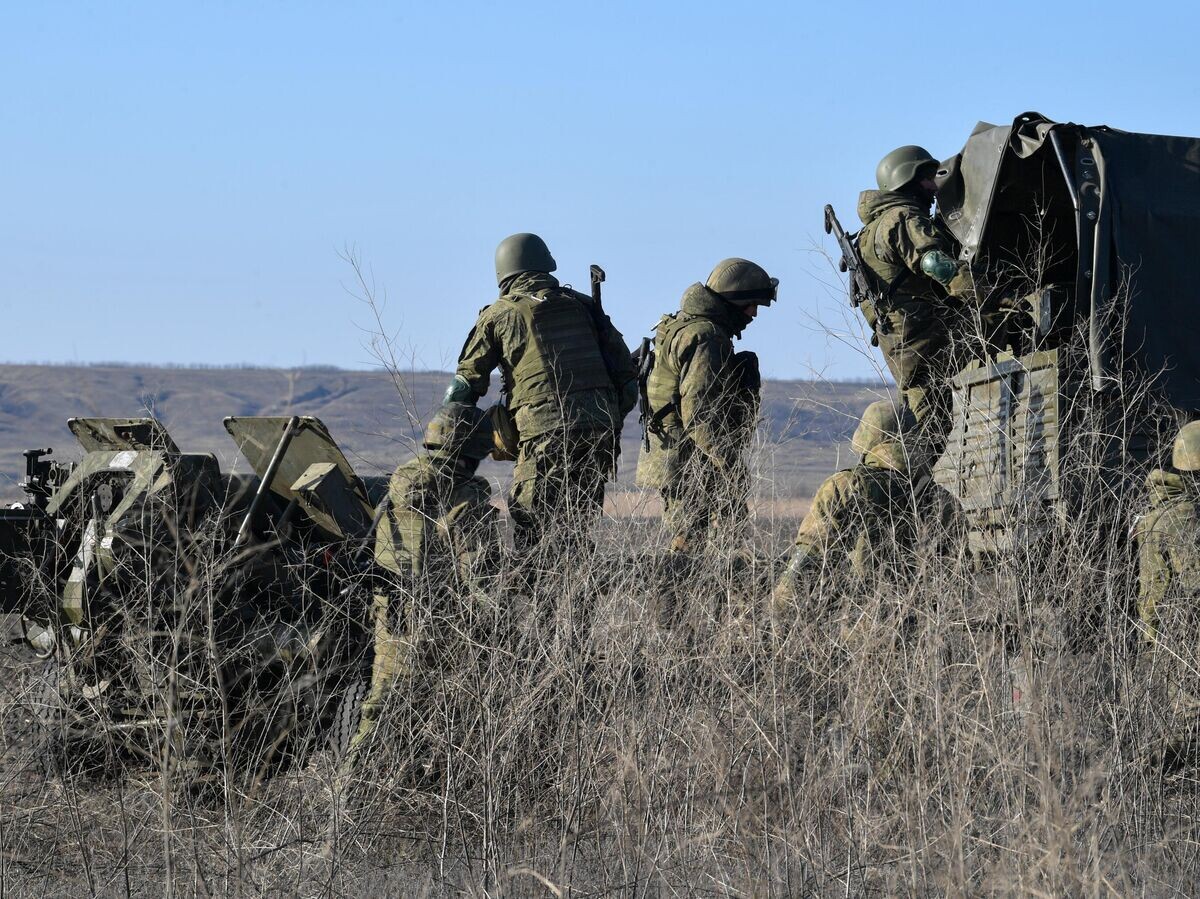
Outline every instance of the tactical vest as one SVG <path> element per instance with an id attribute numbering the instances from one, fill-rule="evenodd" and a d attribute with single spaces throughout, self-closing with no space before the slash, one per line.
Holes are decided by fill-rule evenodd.
<path id="1" fill-rule="evenodd" d="M 908 296 L 939 299 L 945 292 L 938 283 L 928 276 L 915 274 L 904 264 L 884 261 L 878 253 L 876 237 L 879 225 L 895 211 L 889 209 L 863 226 L 858 237 L 858 249 L 863 262 L 876 279 L 880 291 L 886 296 Z M 900 218 L 906 217 L 901 213 Z"/>
<path id="2" fill-rule="evenodd" d="M 528 405 L 556 400 L 573 393 L 601 389 L 612 389 L 613 385 L 604 361 L 593 319 L 581 300 L 563 289 L 547 289 L 528 294 L 511 294 L 503 298 L 517 309 L 525 323 L 528 342 L 511 374 L 509 405 L 514 410 Z"/>

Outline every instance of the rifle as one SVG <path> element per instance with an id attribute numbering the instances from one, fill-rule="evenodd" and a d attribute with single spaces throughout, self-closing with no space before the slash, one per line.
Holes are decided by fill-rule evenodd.
<path id="1" fill-rule="evenodd" d="M 603 309 L 601 284 L 605 281 L 606 276 L 604 270 L 599 265 L 591 264 L 589 268 L 592 304 L 589 309 L 596 331 L 600 353 L 611 382 L 619 390 L 621 386 L 617 379 L 615 367 L 606 347 L 606 333 L 613 327 Z M 614 435 L 613 468 L 610 474 L 616 473 L 621 451 L 621 431 L 618 426 Z"/>
<path id="2" fill-rule="evenodd" d="M 648 381 L 654 362 L 654 355 L 651 338 L 643 338 L 637 354 L 638 362 L 637 372 L 639 420 L 642 431 L 642 445 L 644 450 L 650 451 L 650 427 L 653 417 L 648 396 Z"/>
<path id="3" fill-rule="evenodd" d="M 850 273 L 851 281 L 850 300 L 852 308 L 857 308 L 864 299 L 879 300 L 881 295 L 871 282 L 854 241 L 857 233 L 847 234 L 837 218 L 832 205 L 826 204 L 824 208 L 824 227 L 825 233 L 834 235 L 842 254 L 839 264 L 839 271 Z"/>

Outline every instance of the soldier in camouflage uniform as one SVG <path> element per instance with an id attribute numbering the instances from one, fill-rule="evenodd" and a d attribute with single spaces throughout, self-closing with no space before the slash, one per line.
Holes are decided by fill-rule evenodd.
<path id="1" fill-rule="evenodd" d="M 462 350 L 446 402 L 476 403 L 488 391 L 491 371 L 501 368 L 507 405 L 520 437 L 509 502 L 517 552 L 524 553 L 540 545 L 575 546 L 602 506 L 605 482 L 614 469 L 622 422 L 637 400 L 636 373 L 628 347 L 607 316 L 595 307 L 591 297 L 563 286 L 551 274 L 557 266 L 544 241 L 534 234 L 517 234 L 503 240 L 496 251 L 496 273 L 501 298 L 483 309 Z"/>
<path id="2" fill-rule="evenodd" d="M 953 302 L 971 289 L 970 274 L 956 262 L 957 245 L 948 231 L 931 217 L 938 163 L 922 147 L 904 146 L 883 157 L 876 172 L 879 189 L 862 192 L 857 209 L 864 226 L 858 234 L 858 248 L 864 264 L 874 278 L 883 296 L 879 309 L 868 299 L 860 306 L 908 407 L 914 412 L 931 462 L 941 453 L 950 423 L 949 378 L 959 367 L 956 351 L 963 321 Z"/>
<path id="3" fill-rule="evenodd" d="M 733 527 L 745 519 L 748 478 L 744 457 L 757 417 L 760 387 L 757 357 L 751 352 L 734 353 L 733 342 L 756 316 L 760 306 L 768 306 L 776 299 L 778 280 L 769 276 L 763 268 L 745 259 L 729 258 L 716 265 L 705 284 L 694 283 L 683 295 L 680 311 L 663 317 L 656 327 L 654 364 L 647 381 L 649 450 L 643 449 L 638 465 L 637 483 L 660 491 L 664 507 L 663 520 L 672 535 L 671 549 L 677 553 L 700 549 L 717 526 Z"/>
<path id="4" fill-rule="evenodd" d="M 1153 470 L 1147 480 L 1152 508 L 1135 524 L 1134 535 L 1139 557 L 1138 611 L 1151 652 L 1147 663 L 1152 679 L 1164 691 L 1174 721 L 1170 724 L 1164 761 L 1169 767 L 1193 761 L 1200 746 L 1200 683 L 1197 650 L 1200 646 L 1197 601 L 1200 596 L 1200 516 L 1197 511 L 1197 501 L 1200 496 L 1200 422 L 1193 422 L 1183 427 L 1174 442 L 1171 470 Z"/>
<path id="5" fill-rule="evenodd" d="M 915 448 L 907 440 L 918 426 L 910 410 L 891 401 L 879 401 L 869 405 L 852 438 L 851 446 L 862 458 L 855 467 L 837 472 L 823 482 L 798 530 L 792 554 L 772 596 L 776 616 L 798 597 L 806 582 L 818 580 L 822 575 L 849 576 L 860 585 L 884 570 L 903 565 L 905 551 L 912 547 L 921 527 L 931 528 L 930 535 L 940 540 L 950 540 L 963 529 L 957 502 L 928 476 L 928 466 L 912 464 Z"/>
<path id="6" fill-rule="evenodd" d="M 374 596 L 375 655 L 370 690 L 362 709 L 362 723 L 352 745 L 357 746 L 373 731 L 380 711 L 397 679 L 414 671 L 418 646 L 445 651 L 453 633 L 470 633 L 489 600 L 490 582 L 499 569 L 500 539 L 498 510 L 490 503 L 491 490 L 487 480 L 475 474 L 479 464 L 493 449 L 490 419 L 473 405 L 451 404 L 441 408 L 424 431 L 426 453 L 399 466 L 389 481 L 388 509 L 377 526 L 375 558 L 391 584 Z"/>

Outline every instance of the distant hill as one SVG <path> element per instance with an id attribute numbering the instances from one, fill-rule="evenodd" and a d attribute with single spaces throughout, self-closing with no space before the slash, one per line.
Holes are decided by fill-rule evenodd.
<path id="1" fill-rule="evenodd" d="M 215 452 L 225 467 L 243 467 L 221 421 L 226 416 L 302 414 L 321 417 L 361 474 L 385 473 L 412 453 L 423 422 L 436 409 L 450 376 L 440 372 L 406 372 L 393 376 L 384 371 L 351 371 L 323 368 L 288 370 L 245 368 L 163 368 L 134 365 L 0 365 L 0 497 L 15 499 L 23 472 L 22 451 L 35 447 L 53 447 L 57 458 L 76 458 L 80 452 L 65 423 L 69 417 L 155 415 L 164 423 L 182 450 Z M 762 492 L 781 498 L 808 498 L 822 478 L 833 470 L 864 406 L 887 393 L 887 386 L 831 382 L 769 381 L 764 385 Z M 626 421 L 619 485 L 631 490 L 640 437 L 635 413 Z M 485 473 L 504 481 L 511 466 L 488 462 Z"/>

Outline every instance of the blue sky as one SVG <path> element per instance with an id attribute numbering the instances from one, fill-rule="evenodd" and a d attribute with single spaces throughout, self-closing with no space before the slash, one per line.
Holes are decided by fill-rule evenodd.
<path id="1" fill-rule="evenodd" d="M 760 262 L 781 279 L 780 300 L 747 331 L 742 347 L 759 351 L 766 374 L 781 377 L 869 377 L 880 363 L 864 344 L 821 249 L 833 249 L 820 230 L 821 205 L 832 201 L 849 227 L 858 191 L 871 186 L 877 158 L 897 144 L 920 142 L 941 158 L 956 153 L 977 120 L 1004 121 L 1031 108 L 1057 119 L 1161 133 L 1200 133 L 1193 4 L 1039 3 L 917 7 L 907 4 L 514 3 L 129 3 L 7 4 L 0 16 L 1 123 L 0 289 L 7 361 L 137 361 L 371 366 L 374 316 L 352 293 L 353 273 L 341 254 L 351 247 L 373 278 L 398 358 L 420 369 L 450 366 L 478 310 L 495 296 L 491 257 L 497 241 L 511 231 L 536 230 L 552 245 L 563 280 L 584 286 L 590 261 L 608 269 L 606 305 L 631 345 L 722 257 L 739 254 Z"/>

